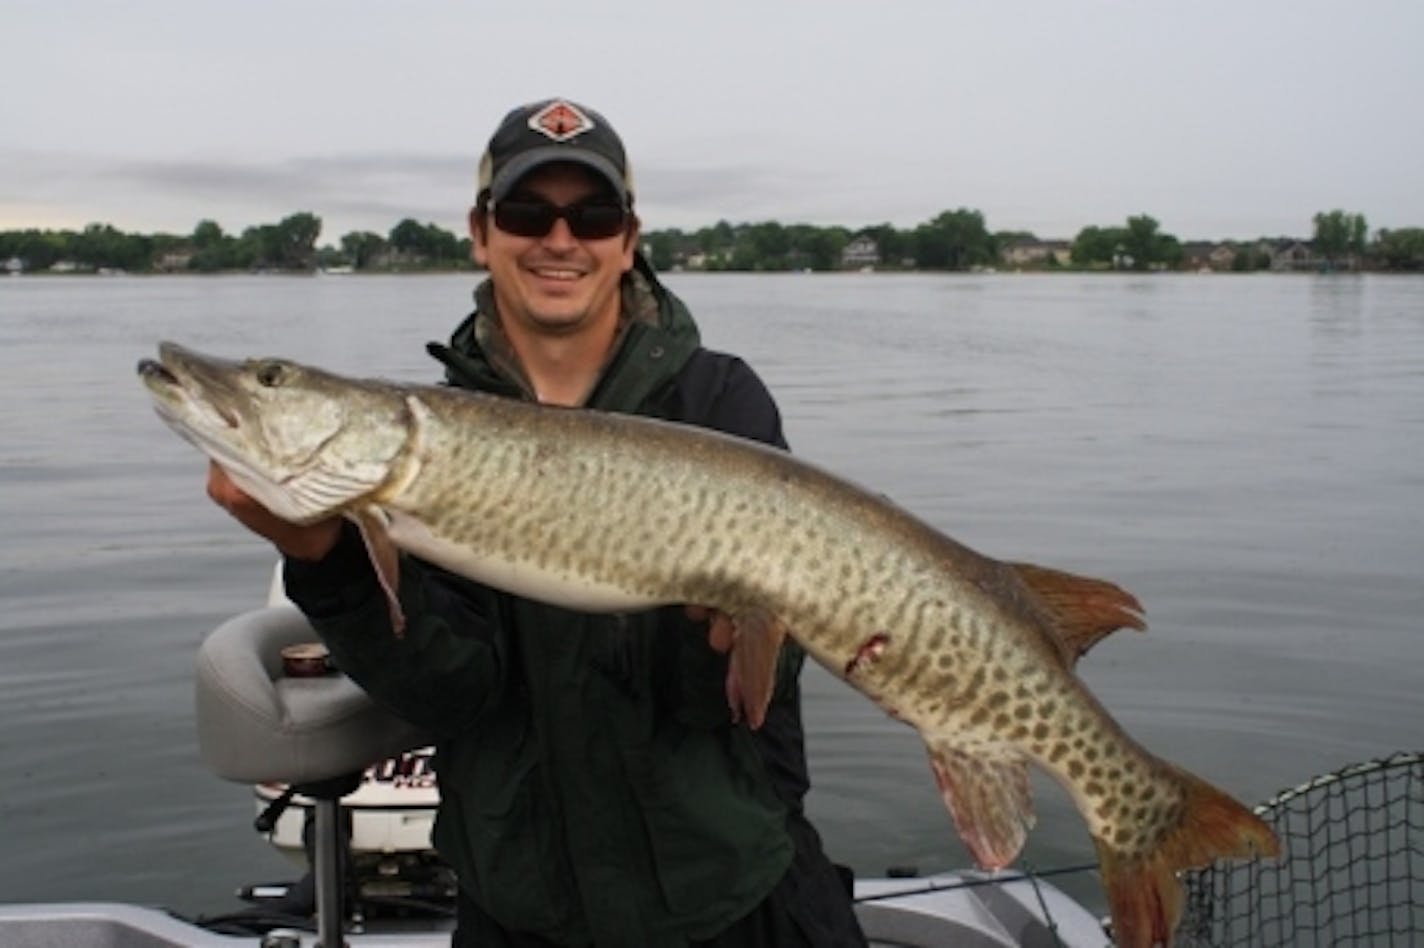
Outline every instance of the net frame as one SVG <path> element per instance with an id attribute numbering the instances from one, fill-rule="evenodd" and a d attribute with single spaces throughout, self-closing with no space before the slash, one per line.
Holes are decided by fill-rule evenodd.
<path id="1" fill-rule="evenodd" d="M 1261 946 L 1361 945 L 1406 946 L 1424 942 L 1424 754 L 1403 752 L 1320 775 L 1257 806 L 1256 813 L 1273 826 L 1282 841 L 1283 855 L 1278 859 L 1234 863 L 1222 862 L 1183 874 L 1186 904 L 1177 944 L 1192 946 Z"/>

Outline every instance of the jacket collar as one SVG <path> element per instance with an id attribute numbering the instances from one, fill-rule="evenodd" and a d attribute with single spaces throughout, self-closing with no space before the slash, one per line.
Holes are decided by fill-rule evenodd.
<path id="1" fill-rule="evenodd" d="M 623 279 L 620 330 L 609 358 L 587 402 L 587 407 L 630 412 L 679 371 L 700 343 L 700 334 L 690 313 L 680 299 L 662 285 L 640 251 L 631 270 Z M 499 323 L 491 280 L 486 279 L 475 289 L 475 310 L 455 329 L 448 346 L 433 342 L 427 345 L 427 351 L 445 365 L 445 381 L 451 385 L 533 400 L 533 391 Z"/>

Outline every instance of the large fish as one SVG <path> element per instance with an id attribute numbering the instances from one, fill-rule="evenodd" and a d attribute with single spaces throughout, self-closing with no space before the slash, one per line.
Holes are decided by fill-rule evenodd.
<path id="1" fill-rule="evenodd" d="M 774 449 L 708 431 L 631 416 L 548 407 L 451 389 L 349 379 L 281 359 L 224 362 L 166 343 L 138 369 L 163 420 L 225 468 L 236 483 L 272 511 L 297 523 L 343 514 L 358 522 L 389 596 L 396 587 L 399 549 L 501 589 L 581 610 L 622 611 L 678 603 L 711 607 L 735 624 L 729 694 L 753 727 L 763 715 L 781 636 L 789 633 L 820 663 L 922 734 L 939 789 L 967 847 L 982 867 L 1000 869 L 1015 859 L 1034 820 L 1026 765 L 1037 763 L 1066 787 L 1087 823 L 1097 849 L 1117 940 L 1126 947 L 1170 942 L 1183 900 L 1175 871 L 1221 858 L 1277 853 L 1278 841 L 1263 822 L 1220 790 L 1147 752 L 1122 730 L 1071 670 L 1077 655 L 1115 627 L 1142 626 L 1136 599 L 1109 583 L 983 557 L 885 500 Z"/>

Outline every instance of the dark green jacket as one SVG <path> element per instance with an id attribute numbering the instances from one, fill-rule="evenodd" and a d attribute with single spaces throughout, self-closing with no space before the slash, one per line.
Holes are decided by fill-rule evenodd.
<path id="1" fill-rule="evenodd" d="M 287 588 L 329 646 L 338 665 L 383 704 L 439 735 L 436 759 L 441 795 L 434 843 L 457 872 L 463 891 L 508 930 L 533 932 L 560 943 L 655 946 L 712 936 L 756 906 L 786 872 L 794 850 L 786 829 L 788 812 L 798 815 L 806 783 L 796 678 L 803 654 L 788 647 L 768 723 L 756 734 L 730 721 L 724 694 L 726 660 L 707 646 L 705 627 L 692 625 L 679 607 L 630 614 L 586 615 L 500 593 L 408 557 L 403 560 L 400 594 L 409 625 L 402 640 L 392 636 L 386 607 L 355 532 L 350 530 L 322 564 L 287 563 Z M 737 359 L 702 349 L 691 316 L 641 263 L 625 284 L 625 325 L 615 354 L 589 400 L 590 407 L 681 420 L 784 446 L 775 405 L 754 373 Z M 530 397 L 494 323 L 487 283 L 476 292 L 477 311 L 456 330 L 449 347 L 432 345 L 452 385 Z"/>

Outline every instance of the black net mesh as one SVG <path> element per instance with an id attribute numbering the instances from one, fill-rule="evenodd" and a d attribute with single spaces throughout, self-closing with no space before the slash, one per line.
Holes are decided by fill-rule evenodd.
<path id="1" fill-rule="evenodd" d="M 1190 946 L 1292 946 L 1340 945 L 1401 946 L 1424 944 L 1424 754 L 1408 753 L 1345 768 L 1283 793 L 1257 808 L 1257 813 L 1277 830 L 1284 850 L 1281 859 L 1219 864 L 1183 875 L 1188 900 L 1177 943 Z"/>

